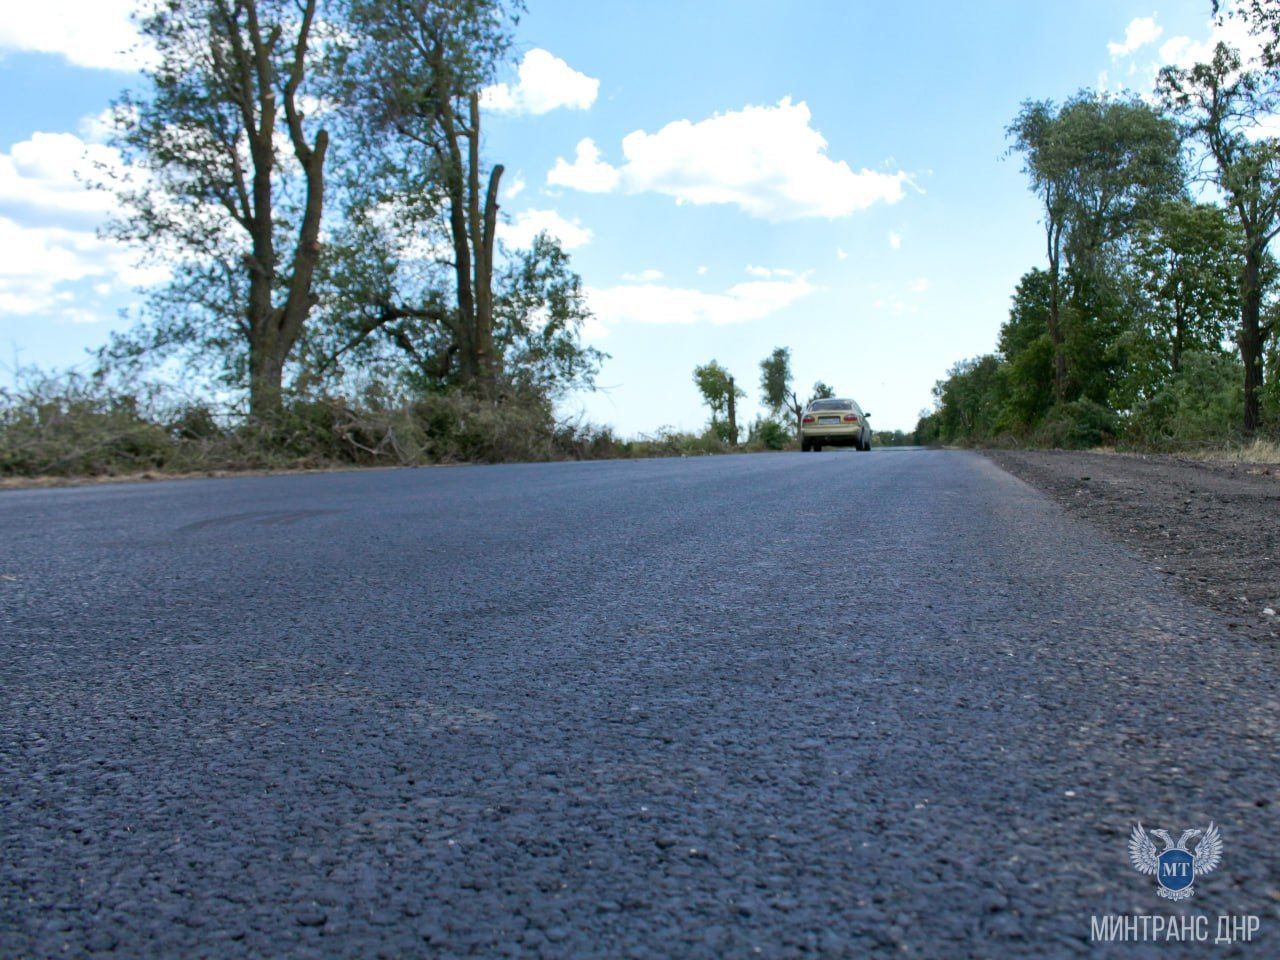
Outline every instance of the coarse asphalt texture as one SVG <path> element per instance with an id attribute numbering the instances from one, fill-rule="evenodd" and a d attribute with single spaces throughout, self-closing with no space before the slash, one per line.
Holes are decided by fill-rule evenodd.
<path id="1" fill-rule="evenodd" d="M 1091 915 L 1146 913 L 1261 916 L 1261 941 L 1237 947 L 1244 955 L 1280 955 L 1277 649 L 1227 632 L 1217 616 L 1176 592 L 1143 561 L 982 457 L 957 451 L 890 450 L 396 470 L 0 493 L 0 957 L 286 957 L 1183 956 L 1177 944 L 1091 945 Z M 1126 839 L 1135 821 L 1171 832 L 1217 823 L 1224 839 L 1224 862 L 1179 906 L 1128 865 Z"/>

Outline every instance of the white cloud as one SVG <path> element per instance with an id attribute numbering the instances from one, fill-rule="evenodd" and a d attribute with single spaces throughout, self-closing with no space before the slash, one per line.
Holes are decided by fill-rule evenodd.
<path id="1" fill-rule="evenodd" d="M 848 258 L 848 253 L 841 247 L 837 247 L 836 252 L 836 256 L 838 260 L 843 261 Z"/>
<path id="2" fill-rule="evenodd" d="M 0 212 L 34 218 L 44 224 L 79 225 L 97 225 L 118 207 L 117 201 L 109 192 L 88 189 L 85 181 L 97 179 L 96 163 L 117 171 L 123 169 L 118 150 L 101 144 L 87 143 L 74 134 L 37 132 L 29 139 L 15 144 L 6 152 L 0 152 Z"/>
<path id="3" fill-rule="evenodd" d="M 535 48 L 526 53 L 517 69 L 518 79 L 515 84 L 499 83 L 485 88 L 481 95 L 481 103 L 487 108 L 500 113 L 527 114 L 542 114 L 561 107 L 584 110 L 593 104 L 598 95 L 599 81 L 573 69 L 563 60 L 540 48 Z"/>
<path id="4" fill-rule="evenodd" d="M 930 282 L 927 278 L 921 277 L 912 282 L 909 289 L 914 293 L 922 293 L 926 291 L 930 288 Z"/>
<path id="5" fill-rule="evenodd" d="M 696 271 L 698 275 L 705 275 L 708 271 L 708 267 L 704 265 L 700 265 Z"/>
<path id="6" fill-rule="evenodd" d="M 661 271 L 651 268 L 642 270 L 637 273 L 627 273 L 622 275 L 621 279 L 628 282 L 635 283 L 652 283 L 662 279 L 664 274 Z"/>
<path id="7" fill-rule="evenodd" d="M 771 268 L 752 265 L 748 265 L 745 269 L 746 273 L 751 276 L 764 279 L 773 278 L 795 278 L 801 276 L 797 271 L 784 268 Z"/>
<path id="8" fill-rule="evenodd" d="M 1111 89 L 1117 92 L 1126 88 L 1134 90 L 1153 102 L 1156 79 L 1162 67 L 1171 66 L 1186 68 L 1211 59 L 1216 46 L 1220 41 L 1237 49 L 1246 63 L 1257 60 L 1261 53 L 1261 38 L 1250 34 L 1247 22 L 1239 18 L 1227 15 L 1216 20 L 1208 19 L 1202 38 L 1183 35 L 1169 37 L 1155 49 L 1151 47 L 1163 33 L 1153 18 L 1140 18 L 1131 22 L 1124 43 L 1108 43 L 1115 70 L 1102 72 L 1098 79 L 1100 89 Z M 1228 1 L 1223 4 L 1224 12 L 1229 14 L 1235 5 Z M 1129 40 L 1146 38 L 1140 43 L 1130 47 Z"/>
<path id="9" fill-rule="evenodd" d="M 106 144 L 115 129 L 115 109 L 109 107 L 96 114 L 88 115 L 82 118 L 78 125 L 79 136 L 87 143 L 96 144 Z"/>
<path id="10" fill-rule="evenodd" d="M 592 139 L 584 137 L 576 146 L 575 159 L 571 164 L 563 158 L 557 158 L 546 179 L 548 185 L 567 187 L 584 192 L 599 193 L 612 191 L 618 184 L 620 177 L 619 171 L 601 159 L 600 151 Z"/>
<path id="11" fill-rule="evenodd" d="M 503 199 L 512 200 L 525 190 L 527 183 L 522 173 L 518 172 L 511 177 L 508 185 L 503 192 Z"/>
<path id="12" fill-rule="evenodd" d="M 673 197 L 678 203 L 735 205 L 749 214 L 772 222 L 810 217 L 840 218 L 880 202 L 892 204 L 902 199 L 909 176 L 904 172 L 855 171 L 844 161 L 835 161 L 827 155 L 827 141 L 811 124 L 811 112 L 805 102 L 795 103 L 788 97 L 771 106 L 749 106 L 698 121 L 678 120 L 651 134 L 638 130 L 623 138 L 622 149 L 626 162 L 616 169 L 601 160 L 593 141 L 578 143 L 578 155 L 573 165 L 559 158 L 548 180 L 579 189 L 602 191 L 619 185 L 629 193 L 654 192 Z M 580 179 L 568 172 L 582 170 Z"/>
<path id="13" fill-rule="evenodd" d="M 891 249 L 897 250 L 901 248 L 902 242 L 902 236 L 896 231 L 890 231 L 888 238 L 888 243 Z"/>
<path id="14" fill-rule="evenodd" d="M 1120 42 L 1108 42 L 1107 47 L 1112 57 L 1126 56 L 1149 44 L 1153 43 L 1162 35 L 1163 30 L 1156 22 L 1154 17 L 1140 17 L 1132 19 L 1126 28 L 1124 40 Z"/>
<path id="15" fill-rule="evenodd" d="M 872 303 L 875 310 L 891 312 L 894 316 L 906 316 L 918 314 L 918 308 L 915 304 L 905 302 L 897 298 L 886 299 L 881 298 Z"/>
<path id="16" fill-rule="evenodd" d="M 597 321 L 591 333 L 601 336 L 610 328 L 629 323 L 686 325 L 704 323 L 715 325 L 729 325 L 759 320 L 786 307 L 814 290 L 806 276 L 789 271 L 770 271 L 772 278 L 746 281 L 732 286 L 721 292 L 707 292 L 694 289 L 646 284 L 642 285 L 628 284 L 605 288 L 588 288 L 588 298 Z"/>
<path id="17" fill-rule="evenodd" d="M 136 253 L 117 243 L 99 238 L 92 231 L 23 225 L 0 215 L 0 313 L 22 315 L 49 314 L 79 322 L 107 319 L 110 311 L 104 314 L 79 300 L 69 287 L 83 281 L 97 281 L 93 289 L 99 298 L 163 279 L 164 271 L 139 267 Z"/>
<path id="18" fill-rule="evenodd" d="M 42 0 L 36 4 L 13 1 L 5 4 L 4 14 L 0 19 L 0 50 L 59 54 L 74 66 L 121 71 L 134 71 L 150 59 L 149 51 L 136 49 L 140 39 L 129 17 L 137 5 L 136 0 Z"/>
<path id="19" fill-rule="evenodd" d="M 567 219 L 554 210 L 530 209 L 516 214 L 513 222 L 499 224 L 498 237 L 509 246 L 517 248 L 529 248 L 538 234 L 544 231 L 558 240 L 563 248 L 568 250 L 580 247 L 590 242 L 593 236 L 592 231 L 577 220 Z"/>
<path id="20" fill-rule="evenodd" d="M 1217 43 L 1222 42 L 1237 49 L 1245 62 L 1258 60 L 1262 51 L 1262 42 L 1260 38 L 1251 34 L 1245 21 L 1230 16 L 1212 24 L 1205 40 L 1198 41 L 1188 36 L 1173 36 L 1159 47 L 1160 64 L 1189 67 L 1197 63 L 1210 61 Z"/>
<path id="21" fill-rule="evenodd" d="M 51 315 L 78 323 L 105 319 L 114 311 L 99 307 L 98 301 L 165 279 L 163 269 L 141 267 L 137 250 L 97 236 L 96 230 L 118 206 L 110 193 L 88 189 L 82 178 L 95 178 L 94 162 L 121 173 L 126 171 L 116 150 L 99 144 L 87 143 L 71 133 L 38 133 L 0 153 L 0 312 L 21 315 Z M 88 287 L 76 291 L 78 284 L 92 286 L 93 297 L 87 299 Z M 93 126 L 91 117 L 81 126 Z"/>

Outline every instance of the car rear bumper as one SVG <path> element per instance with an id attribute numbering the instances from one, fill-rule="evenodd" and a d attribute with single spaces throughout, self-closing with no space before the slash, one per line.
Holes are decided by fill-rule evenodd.
<path id="1" fill-rule="evenodd" d="M 858 426 L 820 426 L 813 428 L 807 427 L 800 431 L 800 439 L 822 444 L 826 447 L 853 447 L 863 441 L 863 430 Z"/>
<path id="2" fill-rule="evenodd" d="M 858 425 L 819 425 L 821 426 L 803 426 L 801 433 L 803 438 L 810 439 L 820 439 L 824 442 L 835 442 L 840 439 L 856 439 L 862 436 L 862 427 Z"/>

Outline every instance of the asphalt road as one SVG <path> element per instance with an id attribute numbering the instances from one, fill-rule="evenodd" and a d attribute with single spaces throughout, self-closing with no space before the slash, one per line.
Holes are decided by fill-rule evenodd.
<path id="1" fill-rule="evenodd" d="M 1280 695 L 1274 646 L 1232 637 L 1215 615 L 1175 593 L 1152 568 L 982 458 L 958 452 L 886 451 L 376 471 L 0 493 L 0 956 L 324 956 L 1052 956 L 1090 952 L 1090 915 L 1124 913 L 1254 914 L 1263 919 L 1255 955 L 1277 956 Z M 1135 820 L 1171 831 L 1219 824 L 1225 859 L 1184 907 L 1171 906 L 1126 862 L 1127 831 Z M 1116 955 L 1178 956 L 1177 944 L 1115 950 Z"/>

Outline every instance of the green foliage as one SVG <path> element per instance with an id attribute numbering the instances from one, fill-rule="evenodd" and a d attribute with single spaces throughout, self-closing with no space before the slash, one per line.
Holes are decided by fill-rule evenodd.
<path id="1" fill-rule="evenodd" d="M 1236 437 L 1239 432 L 1239 412 L 1243 399 L 1242 366 L 1238 359 L 1216 352 L 1192 352 L 1185 355 L 1179 371 L 1172 375 L 1136 409 L 1128 424 L 1129 436 L 1134 440 L 1148 445 L 1193 442 L 1217 442 Z"/>
<path id="2" fill-rule="evenodd" d="M 731 396 L 735 401 L 746 397 L 745 391 L 738 387 L 730 373 L 716 361 L 713 360 L 706 364 L 695 367 L 693 374 L 694 382 L 711 412 L 710 431 L 723 442 L 728 443 L 736 442 L 737 437 L 731 437 L 732 431 L 727 418 Z"/>
<path id="3" fill-rule="evenodd" d="M 581 342 L 580 335 L 584 323 L 592 317 L 579 275 L 571 269 L 570 260 L 558 241 L 545 232 L 538 234 L 529 250 L 515 251 L 497 280 L 495 295 L 495 345 L 504 358 L 503 368 L 518 391 L 558 397 L 574 389 L 591 389 L 606 354 Z"/>
<path id="4" fill-rule="evenodd" d="M 876 431 L 874 443 L 882 447 L 893 446 L 905 446 L 914 445 L 918 442 L 914 431 L 909 432 L 895 429 L 887 431 Z"/>
<path id="5" fill-rule="evenodd" d="M 1083 448 L 1120 440 L 1149 445 L 1208 442 L 1238 436 L 1233 420 L 1251 422 L 1249 391 L 1254 388 L 1272 427 L 1280 427 L 1280 307 L 1257 309 L 1278 270 L 1255 239 L 1280 221 L 1280 142 L 1260 135 L 1259 119 L 1274 112 L 1277 79 L 1241 67 L 1235 52 L 1219 45 L 1211 63 L 1162 73 L 1163 112 L 1135 99 L 1118 99 L 1083 90 L 1060 107 L 1048 101 L 1026 103 L 1008 131 L 1044 210 L 1049 269 L 1032 269 L 1020 279 L 994 354 L 959 363 L 934 387 L 935 408 L 921 416 L 914 437 L 924 443 L 1027 443 Z M 1201 142 L 1227 207 L 1193 202 L 1182 165 L 1174 113 Z M 1264 20 L 1268 31 L 1280 22 L 1278 17 Z M 1234 338 L 1245 363 L 1229 348 Z M 1250 333 L 1250 295 L 1256 324 Z"/>
<path id="6" fill-rule="evenodd" d="M 116 191 L 120 213 L 107 232 L 136 244 L 166 265 L 173 279 L 151 298 L 144 327 L 116 341 L 102 355 L 127 362 L 158 361 L 168 352 L 204 367 L 214 376 L 248 390 L 255 412 L 269 414 L 280 405 L 284 372 L 316 301 L 314 278 L 319 257 L 331 128 L 341 125 L 341 116 L 314 123 L 301 104 L 318 94 L 319 51 L 343 32 L 334 6 L 325 0 L 243 0 L 233 3 L 198 0 L 170 0 L 143 5 L 136 23 L 156 58 L 143 66 L 144 92 L 126 92 L 115 105 L 113 140 L 131 172 L 102 169 L 103 186 Z"/>
<path id="7" fill-rule="evenodd" d="M 808 402 L 811 403 L 816 400 L 821 399 L 828 399 L 836 396 L 835 388 L 821 381 L 817 381 L 814 385 L 811 395 Z"/>
<path id="8" fill-rule="evenodd" d="M 1000 427 L 1016 434 L 1024 434 L 1044 417 L 1053 404 L 1053 346 L 1047 334 L 1043 334 L 1028 344 L 1026 348 L 1005 362 L 1002 371 L 1004 388 L 1003 407 L 997 418 Z"/>
<path id="9" fill-rule="evenodd" d="M 1004 389 L 1001 376 L 1001 360 L 993 354 L 959 362 L 948 371 L 948 377 L 936 384 L 933 390 L 938 417 L 931 427 L 936 436 L 931 442 L 978 441 L 988 439 L 995 434 Z"/>
<path id="10" fill-rule="evenodd" d="M 1184 184 L 1177 124 L 1138 98 L 1116 98 L 1084 90 L 1059 107 L 1051 101 L 1027 101 L 1007 131 L 1013 142 L 1012 150 L 1024 155 L 1024 170 L 1043 206 L 1048 258 L 1048 293 L 1046 327 L 1053 348 L 1054 396 L 1058 401 L 1084 395 L 1099 400 L 1106 397 L 1109 375 L 1118 363 L 1113 344 L 1123 324 L 1116 322 L 1117 301 L 1122 297 L 1108 268 L 1116 246 L 1164 200 L 1176 196 Z"/>
<path id="11" fill-rule="evenodd" d="M 413 394 L 394 382 L 368 381 L 354 394 L 289 397 L 275 416 L 249 418 L 234 408 L 220 410 L 205 401 L 193 401 L 157 390 L 135 393 L 78 375 L 44 376 L 24 372 L 17 387 L 0 391 L 0 477 L 58 476 L 87 477 L 196 473 L 265 469 L 425 465 L 443 463 L 689 456 L 784 449 L 791 440 L 787 430 L 774 421 L 758 420 L 747 445 L 731 449 L 715 428 L 691 434 L 665 428 L 637 439 L 621 439 L 609 428 L 556 417 L 551 401 L 542 393 L 508 393 L 493 401 L 459 390 Z"/>
<path id="12" fill-rule="evenodd" d="M 1237 342 L 1243 367 L 1242 430 L 1253 435 L 1261 425 L 1267 329 L 1261 324 L 1267 281 L 1264 275 L 1268 244 L 1280 229 L 1280 139 L 1270 134 L 1279 99 L 1274 46 L 1267 46 L 1267 70 L 1243 62 L 1239 51 L 1219 41 L 1209 60 L 1186 67 L 1168 66 L 1161 71 L 1157 89 L 1164 105 L 1181 119 L 1188 133 L 1204 149 L 1208 179 L 1217 187 L 1241 232 L 1239 271 L 1241 307 Z M 1277 20 L 1261 13 L 1261 5 L 1252 7 L 1252 26 L 1272 43 Z"/>
<path id="13" fill-rule="evenodd" d="M 791 440 L 791 431 L 781 423 L 774 419 L 758 418 L 750 427 L 748 437 L 748 444 L 762 447 L 769 450 L 783 450 L 788 446 Z"/>
<path id="14" fill-rule="evenodd" d="M 482 168 L 479 95 L 508 56 L 521 0 L 247 0 L 233 4 L 196 0 L 148 4 L 138 24 L 160 55 L 139 91 L 123 94 L 116 111 L 116 144 L 146 178 L 112 182 L 123 203 L 115 234 L 142 243 L 169 267 L 173 281 L 151 292 L 141 321 L 98 354 L 103 374 L 139 376 L 171 359 L 220 388 L 248 391 L 255 412 L 268 417 L 283 398 L 349 393 L 355 381 L 372 378 L 421 395 L 465 386 L 487 395 L 555 397 L 592 386 L 605 354 L 581 343 L 581 328 L 590 315 L 581 281 L 558 242 L 543 234 L 528 249 L 504 250 L 495 242 L 500 164 Z"/>
<path id="15" fill-rule="evenodd" d="M 773 418 L 777 418 L 789 407 L 792 390 L 791 358 L 789 348 L 777 347 L 770 355 L 760 362 L 761 374 L 760 386 L 762 404 Z"/>
<path id="16" fill-rule="evenodd" d="M 1003 358 L 1004 406 L 994 417 L 1001 429 L 1021 434 L 1026 432 L 1043 417 L 1053 403 L 1054 383 L 1053 360 L 1053 345 L 1047 331 L 1049 310 L 1050 278 L 1045 271 L 1034 269 L 1022 277 L 1015 291 L 1009 317 L 1000 330 L 998 345 Z"/>
<path id="17" fill-rule="evenodd" d="M 101 383 L 76 375 L 63 378 L 31 377 L 14 389 L 0 390 L 0 475 L 93 475 L 120 469 L 143 471 L 165 465 L 172 435 L 165 426 L 146 417 L 141 403 L 134 397 L 106 389 Z"/>
<path id="18" fill-rule="evenodd" d="M 922 412 L 918 420 L 912 436 L 914 441 L 917 445 L 937 445 L 943 443 L 939 423 L 939 414 L 937 410 L 931 412 Z"/>
<path id="19" fill-rule="evenodd" d="M 1068 449 L 1083 449 L 1108 444 L 1114 441 L 1121 428 L 1119 416 L 1103 405 L 1088 399 L 1081 399 L 1054 406 L 1045 418 L 1037 427 L 1031 439 L 1038 446 Z"/>

